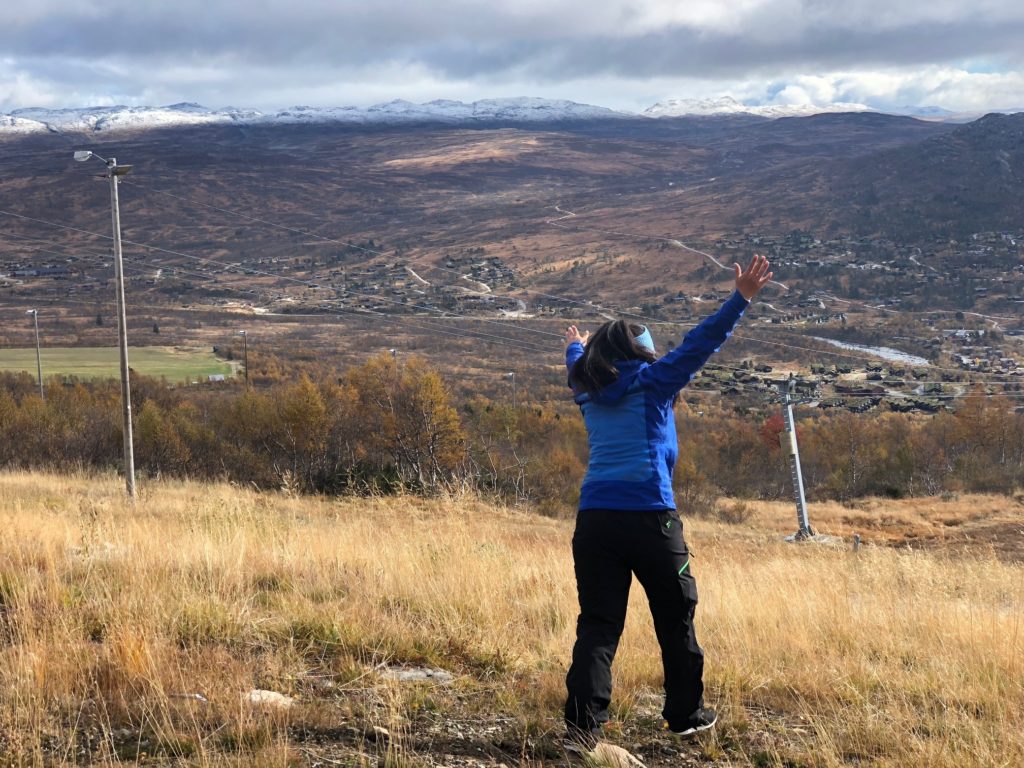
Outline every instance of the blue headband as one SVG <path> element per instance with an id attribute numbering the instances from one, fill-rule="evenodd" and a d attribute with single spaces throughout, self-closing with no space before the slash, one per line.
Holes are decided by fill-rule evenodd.
<path id="1" fill-rule="evenodd" d="M 652 354 L 656 353 L 653 340 L 649 330 L 646 326 L 641 326 L 643 330 L 640 334 L 634 336 L 634 341 L 649 350 Z"/>

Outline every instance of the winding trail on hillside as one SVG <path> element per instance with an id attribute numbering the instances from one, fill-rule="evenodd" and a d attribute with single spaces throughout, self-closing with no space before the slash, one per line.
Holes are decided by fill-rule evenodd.
<path id="1" fill-rule="evenodd" d="M 932 266 L 918 261 L 916 255 L 909 256 L 909 260 L 916 265 L 920 267 L 926 268 L 932 271 L 932 272 L 939 273 L 939 270 Z M 921 255 L 921 248 L 915 248 L 917 255 Z"/>
<path id="2" fill-rule="evenodd" d="M 551 207 L 563 215 L 557 218 L 544 220 L 546 224 L 570 231 L 589 231 L 608 235 L 666 242 L 674 246 L 703 257 L 709 260 L 721 269 L 733 274 L 733 267 L 722 263 L 714 256 L 704 251 L 689 246 L 677 239 L 645 234 L 603 229 L 592 227 L 571 227 L 558 223 L 566 219 L 579 217 L 576 213 L 563 209 L 558 204 Z M 789 287 L 780 281 L 771 280 L 770 283 L 789 291 Z"/>
<path id="3" fill-rule="evenodd" d="M 425 286 L 429 286 L 432 284 L 423 278 L 414 270 L 410 266 L 406 265 L 405 269 L 416 281 Z"/>

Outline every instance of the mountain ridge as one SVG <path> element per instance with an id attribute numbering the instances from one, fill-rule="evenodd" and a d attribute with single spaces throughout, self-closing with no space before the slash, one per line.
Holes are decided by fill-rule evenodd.
<path id="1" fill-rule="evenodd" d="M 936 107 L 905 107 L 891 112 L 872 108 L 864 104 L 840 102 L 824 105 L 748 105 L 728 96 L 709 99 L 672 99 L 654 104 L 641 112 L 630 112 L 566 100 L 531 97 L 484 99 L 471 102 L 439 99 L 419 104 L 400 99 L 364 107 L 347 106 L 331 107 L 294 106 L 271 112 L 229 106 L 214 110 L 189 101 L 159 107 L 121 105 L 79 108 L 22 108 L 0 115 L 0 135 L 15 135 L 53 133 L 99 133 L 217 125 L 264 126 L 288 124 L 403 125 L 422 123 L 469 125 L 490 123 L 531 124 L 574 121 L 595 122 L 618 120 L 645 122 L 700 117 L 743 117 L 774 119 L 843 113 L 895 114 L 931 121 L 963 122 L 973 117 Z"/>
<path id="2" fill-rule="evenodd" d="M 206 125 L 258 125 L 338 123 L 357 125 L 431 122 L 452 124 L 497 121 L 536 123 L 570 120 L 641 119 L 637 115 L 570 101 L 525 97 L 504 99 L 486 99 L 468 103 L 449 100 L 437 100 L 420 104 L 398 99 L 364 108 L 351 106 L 335 107 L 295 106 L 268 113 L 242 108 L 209 109 L 198 104 L 186 102 L 160 107 L 134 107 L 122 105 L 99 107 L 60 109 L 22 108 L 0 116 L 0 133 L 62 133 L 69 132 L 88 133 Z"/>
<path id="3" fill-rule="evenodd" d="M 822 113 L 876 111 L 864 104 L 838 102 L 823 106 L 810 104 L 753 106 L 744 104 L 729 96 L 724 96 L 710 99 L 671 99 L 648 107 L 642 114 L 654 118 L 735 114 L 748 114 L 771 118 L 808 116 Z"/>

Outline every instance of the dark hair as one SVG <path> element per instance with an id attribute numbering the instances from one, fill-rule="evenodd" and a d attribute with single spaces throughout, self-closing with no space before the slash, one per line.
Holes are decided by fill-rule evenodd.
<path id="1" fill-rule="evenodd" d="M 586 345 L 583 355 L 577 360 L 570 372 L 569 381 L 574 389 L 594 394 L 611 384 L 617 379 L 619 372 L 615 365 L 615 361 L 632 360 L 640 360 L 650 363 L 658 359 L 651 350 L 637 342 L 635 337 L 643 333 L 643 326 L 631 324 L 624 320 L 609 321 L 599 327 L 591 337 Z"/>

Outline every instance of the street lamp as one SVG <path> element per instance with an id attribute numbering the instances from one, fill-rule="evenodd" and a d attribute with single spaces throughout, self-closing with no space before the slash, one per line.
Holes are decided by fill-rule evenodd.
<path id="1" fill-rule="evenodd" d="M 118 165 L 115 158 L 105 159 L 88 150 L 74 151 L 74 159 L 82 163 L 94 157 L 106 165 L 107 171 L 104 177 L 110 180 L 113 237 L 118 322 L 123 419 L 124 464 L 127 494 L 133 501 L 136 497 L 131 411 L 130 385 L 127 352 L 126 318 L 118 192 L 118 177 L 130 173 L 132 165 Z"/>
<path id="2" fill-rule="evenodd" d="M 514 372 L 508 372 L 504 377 L 510 379 L 512 388 L 512 406 L 514 410 L 516 407 L 516 381 Z"/>
<path id="3" fill-rule="evenodd" d="M 26 314 L 31 314 L 34 320 L 37 366 L 37 375 L 41 399 L 45 402 L 45 398 L 41 368 L 40 343 L 38 324 L 38 310 L 32 309 L 26 312 Z"/>
<path id="4" fill-rule="evenodd" d="M 245 375 L 245 381 L 246 391 L 249 387 L 249 370 L 247 354 L 247 334 L 246 330 L 241 330 L 237 332 L 243 339 L 243 351 Z"/>

